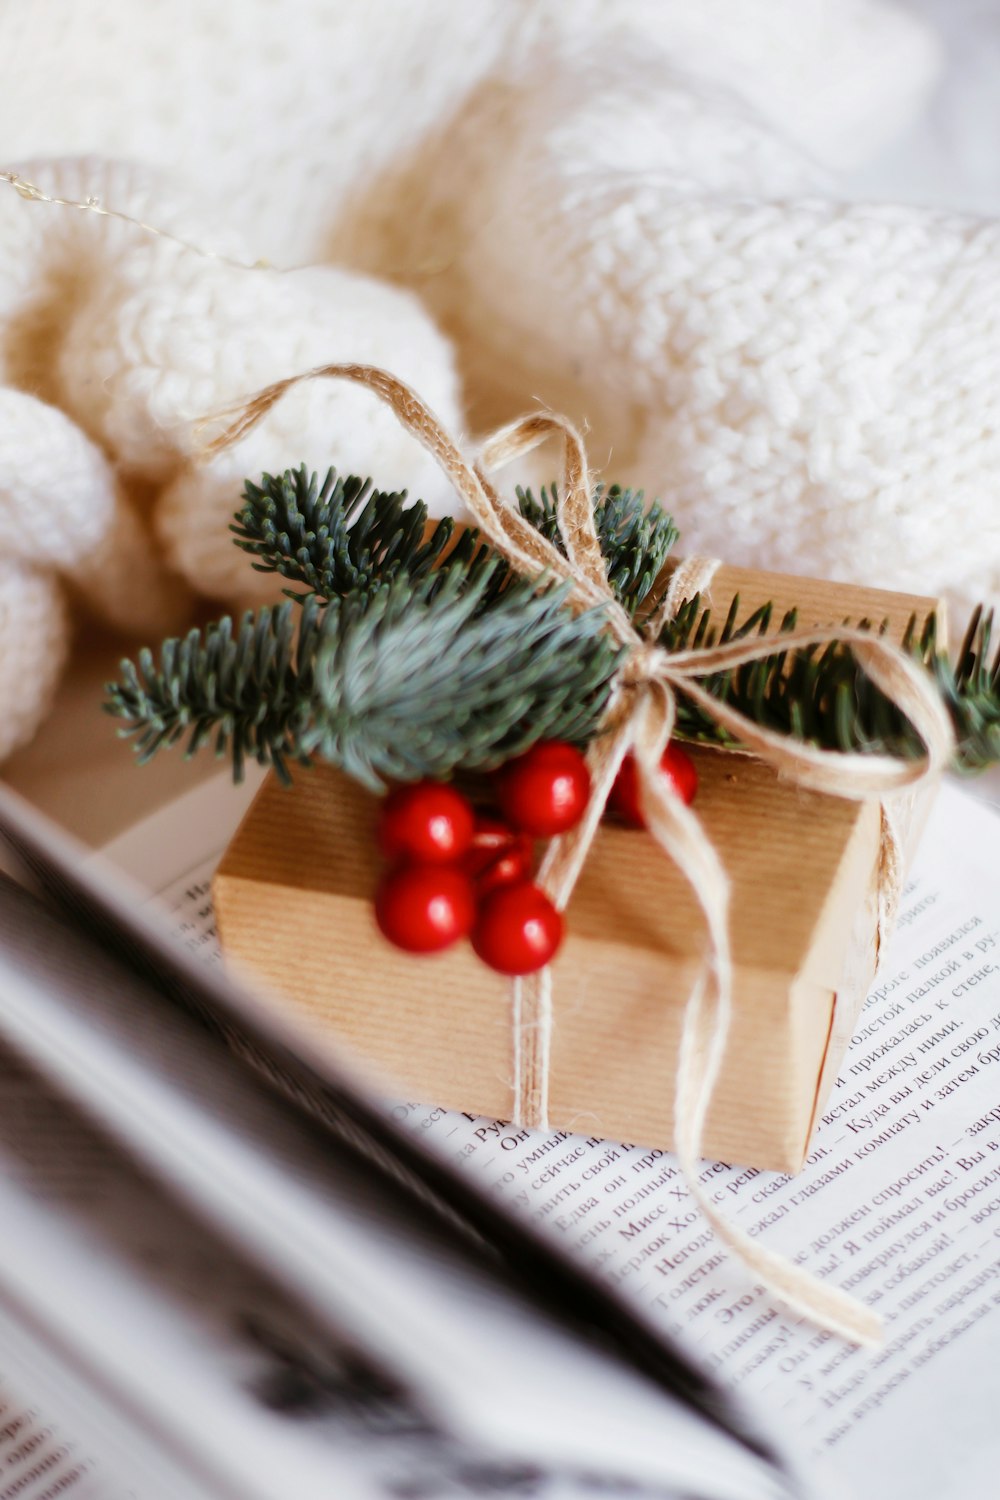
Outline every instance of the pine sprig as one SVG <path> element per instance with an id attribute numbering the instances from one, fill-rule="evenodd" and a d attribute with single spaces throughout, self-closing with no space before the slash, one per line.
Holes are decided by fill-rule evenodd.
<path id="1" fill-rule="evenodd" d="M 300 738 L 309 723 L 317 659 L 323 640 L 336 624 L 336 616 L 309 601 L 300 613 L 289 604 L 246 613 L 236 628 L 230 616 L 162 644 L 158 659 L 146 648 L 134 663 L 126 658 L 121 664 L 121 681 L 107 685 L 106 711 L 126 722 L 120 734 L 132 740 L 140 764 L 148 762 L 158 751 L 186 739 L 186 756 L 191 756 L 211 740 L 217 756 L 230 755 L 236 779 L 240 781 L 248 758 L 273 767 L 287 781 L 287 760 L 305 758 Z"/>
<path id="2" fill-rule="evenodd" d="M 260 485 L 246 481 L 243 505 L 230 528 L 238 545 L 257 559 L 252 565 L 256 571 L 277 573 L 304 586 L 302 591 L 284 590 L 299 602 L 312 595 L 326 601 L 351 595 L 371 596 L 401 576 L 414 582 L 433 576 L 441 580 L 452 569 L 461 570 L 470 584 L 488 567 L 492 582 L 483 596 L 484 608 L 506 584 L 511 572 L 474 529 L 465 529 L 455 538 L 455 521 L 449 517 L 441 518 L 427 535 L 428 511 L 422 500 L 407 504 L 406 491 L 384 492 L 372 488 L 371 481 L 354 476 L 339 477 L 331 466 L 322 482 L 303 465 L 278 477 L 264 475 Z"/>
<path id="3" fill-rule="evenodd" d="M 480 772 L 494 769 L 541 739 L 562 739 L 584 746 L 597 731 L 620 653 L 605 633 L 600 609 L 577 615 L 566 608 L 566 586 L 538 590 L 529 582 L 512 582 L 486 611 L 481 606 L 491 579 L 485 575 L 469 587 L 454 575 L 436 592 L 424 583 L 415 590 L 396 584 L 376 595 L 366 607 L 356 598 L 340 604 L 340 627 L 330 635 L 317 668 L 316 712 L 300 746 L 374 788 L 389 780 L 446 779 L 456 772 Z"/>
<path id="4" fill-rule="evenodd" d="M 445 517 L 427 534 L 428 510 L 422 500 L 407 504 L 406 492 L 380 492 L 358 476 L 339 477 L 331 467 L 322 483 L 303 466 L 279 476 L 264 475 L 259 485 L 246 481 L 243 506 L 231 527 L 238 544 L 256 559 L 252 565 L 258 571 L 275 572 L 304 586 L 304 592 L 325 599 L 375 592 L 401 574 L 413 581 L 456 566 L 468 569 L 471 577 L 496 555 L 475 529 L 463 531 L 453 547 L 455 521 Z M 645 509 L 643 492 L 598 484 L 594 492 L 595 522 L 614 595 L 633 615 L 639 609 L 662 570 L 679 531 L 658 503 Z M 554 485 L 535 498 L 530 490 L 516 490 L 521 514 L 559 550 L 565 552 L 556 517 L 556 489 Z M 494 576 L 494 595 L 510 580 L 506 564 Z"/>
<path id="5" fill-rule="evenodd" d="M 995 616 L 979 607 L 974 612 L 954 668 L 945 653 L 936 653 L 933 667 L 939 690 L 952 718 L 959 747 L 958 769 L 974 772 L 1000 761 L 1000 641 L 994 650 L 992 662 L 990 658 Z"/>
<path id="6" fill-rule="evenodd" d="M 125 721 L 142 761 L 187 735 L 186 753 L 193 754 L 213 736 L 216 755 L 231 755 L 238 779 L 249 756 L 274 767 L 285 780 L 289 761 L 308 763 L 316 758 L 340 767 L 374 790 L 389 780 L 446 779 L 455 772 L 489 771 L 544 737 L 584 744 L 596 733 L 620 652 L 605 634 L 599 609 L 578 616 L 566 608 L 566 587 L 536 588 L 531 582 L 515 582 L 494 597 L 496 561 L 470 581 L 462 569 L 412 582 L 401 575 L 381 590 L 323 604 L 311 596 L 302 608 L 297 646 L 291 604 L 246 615 L 235 633 L 229 618 L 163 646 L 158 663 L 148 651 L 122 665 L 122 682 L 109 685 L 108 711 Z"/>
<path id="7" fill-rule="evenodd" d="M 320 759 L 337 764 L 368 785 L 490 769 L 545 737 L 585 744 L 597 731 L 620 653 L 604 633 L 601 610 L 579 614 L 566 607 L 566 589 L 518 578 L 473 529 L 457 534 L 450 519 L 429 527 L 426 506 L 330 470 L 322 483 L 303 467 L 247 486 L 232 530 L 259 570 L 276 573 L 301 587 L 286 591 L 297 603 L 246 615 L 236 628 L 229 618 L 122 664 L 122 681 L 109 685 L 107 710 L 122 720 L 141 761 L 182 740 L 190 755 L 211 740 L 217 754 L 231 756 L 237 777 L 250 756 L 286 775 L 289 762 Z M 775 732 L 825 748 L 916 757 L 924 748 L 910 724 L 876 688 L 845 644 L 791 651 L 780 640 L 796 624 L 793 611 L 773 631 L 774 649 L 762 660 L 699 679 L 712 694 Z M 1000 648 L 990 657 L 993 618 L 977 613 L 955 664 L 938 647 L 935 618 L 912 623 L 903 644 L 935 680 L 956 729 L 958 767 L 972 770 L 1000 759 Z M 672 521 L 657 504 L 645 510 L 641 493 L 615 487 L 594 491 L 595 520 L 613 593 L 634 617 L 641 611 L 678 535 Z M 698 648 L 773 630 L 770 604 L 740 622 L 738 596 L 718 627 L 697 596 L 684 604 L 659 637 L 665 649 Z M 553 490 L 517 492 L 522 515 L 563 552 Z M 680 693 L 677 730 L 686 738 L 725 745 L 732 739 Z"/>
<path id="8" fill-rule="evenodd" d="M 848 646 L 835 641 L 827 646 L 780 650 L 780 634 L 796 628 L 795 611 L 785 614 L 775 634 L 776 652 L 728 672 L 706 674 L 700 685 L 760 726 L 821 748 L 913 759 L 923 754 L 924 745 L 909 721 L 867 676 Z M 901 644 L 934 678 L 953 723 L 956 740 L 955 769 L 974 772 L 1000 760 L 1000 649 L 989 659 L 993 617 L 976 610 L 955 666 L 938 644 L 937 617 L 932 613 L 920 625 L 912 618 Z M 771 631 L 771 605 L 760 607 L 738 628 L 739 596 L 734 597 L 720 630 L 696 595 L 686 602 L 661 634 L 660 642 L 667 650 L 696 649 Z M 686 738 L 723 745 L 735 742 L 696 705 L 681 697 L 678 703 L 677 731 Z M 873 629 L 872 621 L 849 622 L 856 628 Z"/>
<path id="9" fill-rule="evenodd" d="M 644 501 L 644 492 L 613 485 L 607 489 L 599 483 L 594 490 L 594 518 L 609 581 L 616 598 L 633 616 L 638 612 L 660 574 L 679 533 L 671 517 L 655 502 L 647 508 Z M 535 528 L 565 555 L 565 547 L 559 529 L 556 508 L 557 488 L 542 488 L 537 501 L 529 489 L 516 489 L 521 513 Z"/>
<path id="10" fill-rule="evenodd" d="M 849 647 L 836 642 L 823 646 L 781 650 L 780 635 L 794 629 L 797 622 L 794 610 L 785 615 L 774 633 L 775 651 L 758 660 L 699 679 L 701 687 L 763 728 L 819 747 L 859 753 L 877 751 L 909 757 L 921 754 L 922 746 L 905 717 L 899 714 L 864 674 Z M 772 606 L 761 606 L 738 629 L 739 596 L 734 597 L 721 630 L 714 629 L 709 611 L 701 608 L 699 595 L 686 602 L 661 634 L 660 643 L 668 650 L 701 649 L 754 635 L 771 635 Z M 687 738 L 730 746 L 735 742 L 702 708 L 681 696 L 678 707 L 678 728 Z M 870 622 L 860 621 L 856 628 L 870 628 Z"/>

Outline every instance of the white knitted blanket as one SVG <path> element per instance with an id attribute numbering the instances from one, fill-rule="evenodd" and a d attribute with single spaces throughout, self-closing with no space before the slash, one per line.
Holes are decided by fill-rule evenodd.
<path id="1" fill-rule="evenodd" d="M 366 394 L 344 386 L 300 386 L 242 443 L 206 467 L 193 464 L 193 421 L 266 383 L 321 362 L 349 359 L 385 364 L 418 388 L 449 425 L 480 431 L 542 400 L 588 424 L 592 456 L 610 477 L 642 484 L 676 512 L 685 545 L 745 563 L 968 598 L 1000 592 L 1000 508 L 994 496 L 1000 451 L 1000 226 L 925 210 L 842 201 L 844 174 L 870 158 L 919 107 L 934 75 L 936 47 L 921 26 L 871 0 L 353 0 L 6 0 L 0 8 L 0 161 L 54 196 L 100 202 L 216 252 L 209 256 L 94 213 L 29 201 L 0 183 L 0 756 L 28 738 L 46 709 L 66 651 L 69 597 L 123 628 L 155 637 L 185 622 L 195 591 L 237 606 L 271 591 L 228 539 L 242 477 L 300 462 L 357 471 L 448 503 L 425 458 Z"/>

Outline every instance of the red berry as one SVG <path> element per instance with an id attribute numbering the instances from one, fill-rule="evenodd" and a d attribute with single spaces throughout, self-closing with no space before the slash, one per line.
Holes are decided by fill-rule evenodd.
<path id="1" fill-rule="evenodd" d="M 519 883 L 529 879 L 533 857 L 533 848 L 530 838 L 514 830 L 498 819 L 484 816 L 477 818 L 471 846 L 462 860 L 462 867 L 474 882 L 477 898 L 481 899 L 502 886 Z"/>
<path id="2" fill-rule="evenodd" d="M 502 813 L 518 829 L 534 837 L 548 838 L 567 831 L 580 821 L 590 796 L 590 776 L 584 757 L 578 749 L 564 741 L 548 741 L 539 743 L 504 767 L 498 776 L 497 795 Z"/>
<path id="3" fill-rule="evenodd" d="M 449 865 L 402 865 L 383 878 L 375 896 L 375 913 L 378 924 L 385 937 L 397 947 L 412 953 L 431 953 L 441 951 L 469 933 L 475 917 L 475 904 L 471 881 L 461 870 Z"/>
<path id="4" fill-rule="evenodd" d="M 642 828 L 646 826 L 639 800 L 639 780 L 635 760 L 632 754 L 628 754 L 623 761 L 609 798 L 609 808 L 623 820 L 635 827 Z M 660 769 L 674 791 L 686 805 L 690 805 L 696 793 L 698 782 L 697 770 L 690 756 L 671 740 L 661 758 Z"/>
<path id="5" fill-rule="evenodd" d="M 432 864 L 449 863 L 459 859 L 471 845 L 474 823 L 473 812 L 468 800 L 451 786 L 432 782 L 423 782 L 398 787 L 387 796 L 383 805 L 379 830 L 380 841 L 385 854 L 391 858 Z"/>
<path id="6" fill-rule="evenodd" d="M 553 959 L 561 944 L 563 933 L 563 918 L 544 892 L 533 883 L 526 882 L 497 889 L 483 901 L 473 930 L 472 943 L 477 954 L 489 967 L 500 973 L 513 976 L 526 975 L 542 968 Z"/>

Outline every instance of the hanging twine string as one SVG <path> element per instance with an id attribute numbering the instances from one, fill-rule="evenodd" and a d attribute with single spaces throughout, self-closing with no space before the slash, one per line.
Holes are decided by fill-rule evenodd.
<path id="1" fill-rule="evenodd" d="M 699 900 L 706 927 L 706 956 L 702 972 L 685 1005 L 675 1087 L 674 1147 L 691 1193 L 715 1231 L 761 1281 L 797 1311 L 856 1342 L 879 1343 L 882 1321 L 863 1305 L 758 1244 L 724 1219 L 701 1185 L 698 1174 L 705 1119 L 725 1051 L 732 1008 L 732 960 L 729 936 L 729 880 L 696 815 L 670 789 L 658 766 L 674 729 L 677 695 L 682 694 L 749 750 L 802 787 L 850 799 L 882 798 L 920 786 L 946 769 L 954 748 L 952 725 L 927 675 L 897 647 L 870 632 L 846 628 L 804 628 L 782 634 L 781 651 L 846 642 L 871 680 L 910 721 L 926 747 L 922 760 L 905 762 L 888 756 L 825 751 L 761 727 L 710 694 L 697 679 L 772 656 L 774 641 L 759 637 L 706 648 L 668 652 L 656 642 L 693 578 L 682 574 L 639 629 L 616 599 L 607 578 L 594 518 L 587 458 L 581 436 L 563 416 L 542 412 L 529 415 L 501 430 L 484 444 L 479 463 L 470 464 L 433 414 L 408 386 L 384 370 L 359 364 L 330 364 L 273 384 L 215 419 L 235 418 L 202 451 L 207 460 L 240 440 L 296 383 L 321 378 L 343 379 L 373 391 L 435 458 L 485 535 L 519 574 L 566 581 L 572 608 L 601 607 L 608 632 L 624 649 L 600 732 L 587 751 L 593 791 L 581 824 L 549 845 L 538 878 L 558 908 L 565 909 L 590 848 L 621 763 L 630 751 L 636 760 L 641 805 L 649 832 L 682 872 Z M 545 1128 L 553 1005 L 551 972 L 548 968 L 513 985 L 516 1120 L 527 1125 Z M 556 511 L 566 556 L 501 499 L 487 475 L 554 436 L 562 439 L 565 457 Z M 888 915 L 900 882 L 900 851 L 891 816 L 883 814 L 882 915 Z"/>

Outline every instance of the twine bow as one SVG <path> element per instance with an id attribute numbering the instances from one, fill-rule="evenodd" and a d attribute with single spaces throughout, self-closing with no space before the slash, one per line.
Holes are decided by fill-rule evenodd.
<path id="1" fill-rule="evenodd" d="M 514 422 L 484 443 L 479 464 L 469 463 L 433 414 L 406 384 L 380 368 L 334 363 L 276 383 L 235 408 L 235 420 L 204 449 L 206 459 L 239 441 L 289 388 L 302 381 L 331 376 L 371 389 L 435 458 L 485 535 L 518 573 L 566 581 L 572 608 L 602 607 L 607 630 L 624 649 L 600 733 L 587 752 L 593 790 L 584 818 L 570 833 L 551 841 L 538 878 L 560 910 L 567 905 L 592 843 L 620 765 L 630 750 L 635 757 L 641 806 L 650 833 L 687 878 L 703 911 L 707 936 L 704 968 L 685 1006 L 675 1086 L 674 1147 L 692 1196 L 716 1232 L 760 1279 L 797 1311 L 858 1343 L 881 1340 L 881 1320 L 861 1304 L 758 1244 L 722 1217 L 699 1181 L 698 1164 L 706 1115 L 724 1054 L 731 1016 L 732 984 L 728 876 L 695 814 L 674 795 L 658 767 L 675 725 L 677 694 L 685 696 L 744 746 L 803 787 L 850 799 L 882 798 L 922 784 L 946 768 L 954 747 L 952 725 L 927 675 L 898 648 L 870 632 L 847 628 L 800 629 L 781 635 L 782 651 L 847 642 L 867 675 L 909 720 L 926 746 L 922 760 L 906 762 L 888 756 L 826 751 L 765 729 L 711 695 L 697 679 L 773 655 L 774 640 L 760 637 L 697 650 L 665 651 L 656 641 L 682 598 L 697 590 L 704 563 L 687 564 L 639 629 L 616 599 L 608 581 L 594 519 L 588 463 L 582 437 L 566 418 L 542 411 Z M 516 1120 L 538 1128 L 547 1125 L 547 1092 L 552 1021 L 551 972 L 547 969 L 513 985 Z M 565 556 L 501 499 L 487 475 L 555 435 L 564 441 L 564 469 L 556 507 Z M 889 815 L 883 812 L 882 913 L 891 905 L 900 879 L 899 847 Z"/>

